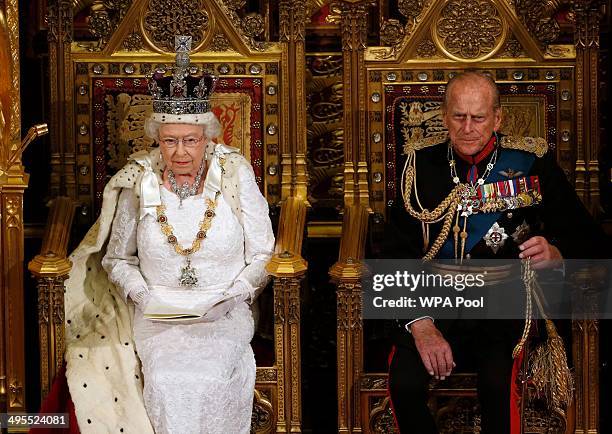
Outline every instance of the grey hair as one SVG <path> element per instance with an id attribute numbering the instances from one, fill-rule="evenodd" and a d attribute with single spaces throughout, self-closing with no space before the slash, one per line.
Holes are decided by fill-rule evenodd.
<path id="1" fill-rule="evenodd" d="M 496 110 L 501 107 L 500 93 L 497 84 L 489 73 L 477 70 L 467 70 L 454 76 L 448 81 L 445 92 L 444 99 L 442 106 L 443 111 L 447 109 L 450 96 L 450 92 L 455 83 L 479 79 L 485 81 L 492 91 L 493 105 L 493 109 Z"/>
<path id="2" fill-rule="evenodd" d="M 192 115 L 198 117 L 198 121 L 193 120 L 189 122 L 161 122 L 153 118 L 152 116 L 146 119 L 144 125 L 144 132 L 146 136 L 156 141 L 159 141 L 159 130 L 162 125 L 172 123 L 194 125 L 203 127 L 203 132 L 205 137 L 212 140 L 220 135 L 222 127 L 219 121 L 212 111 L 204 114 Z M 183 116 L 189 120 L 190 115 Z"/>

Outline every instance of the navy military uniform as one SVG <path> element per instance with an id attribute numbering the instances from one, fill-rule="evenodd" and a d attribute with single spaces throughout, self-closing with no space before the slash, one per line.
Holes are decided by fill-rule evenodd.
<path id="1" fill-rule="evenodd" d="M 468 217 L 468 236 L 464 253 L 466 258 L 491 259 L 518 258 L 520 244 L 533 236 L 541 235 L 559 249 L 564 258 L 605 257 L 604 234 L 585 209 L 565 175 L 556 163 L 552 152 L 547 152 L 540 142 L 530 139 L 505 137 L 498 142 L 493 139 L 476 157 L 455 157 L 456 174 L 463 182 L 470 181 L 475 182 L 479 174 L 485 174 L 493 152 L 497 149 L 497 162 L 484 181 L 489 185 L 499 182 L 502 187 L 509 181 L 522 179 L 541 193 L 541 202 L 496 212 L 475 214 Z M 512 351 L 521 334 L 523 323 L 518 320 L 438 320 L 436 325 L 450 345 L 459 371 L 467 368 L 478 372 L 478 390 L 481 407 L 483 434 L 501 434 L 510 432 L 510 383 L 513 362 Z M 427 407 L 427 386 L 430 379 L 412 338 L 402 322 L 393 337 L 394 353 L 391 359 L 389 387 L 396 420 L 402 433 L 428 434 L 437 432 L 433 419 Z M 424 209 L 433 210 L 448 196 L 454 186 L 449 170 L 448 141 L 417 150 L 415 156 L 415 165 L 418 169 L 416 181 L 420 203 Z M 387 258 L 421 258 L 425 254 L 421 222 L 407 214 L 401 197 L 388 211 L 382 255 Z M 455 253 L 452 231 L 436 258 L 452 258 Z M 430 225 L 431 241 L 440 233 L 442 223 Z"/>

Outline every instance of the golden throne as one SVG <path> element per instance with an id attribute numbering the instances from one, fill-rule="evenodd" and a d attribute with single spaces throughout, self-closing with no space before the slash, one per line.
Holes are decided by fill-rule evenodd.
<path id="1" fill-rule="evenodd" d="M 368 46 L 365 31 L 368 20 L 368 2 L 339 2 L 339 9 L 351 18 L 342 18 L 344 67 L 352 70 L 351 76 L 345 73 L 343 87 L 353 89 L 348 103 L 364 108 L 358 113 L 345 110 L 344 127 L 353 130 L 344 150 L 353 160 L 345 162 L 345 174 L 352 179 L 346 188 L 343 233 L 338 261 L 329 271 L 337 286 L 338 312 L 337 332 L 338 350 L 338 432 L 395 432 L 387 391 L 386 362 L 381 354 L 381 331 L 361 318 L 360 261 L 365 257 L 368 234 L 379 232 L 388 207 L 401 198 L 398 194 L 404 145 L 413 141 L 441 137 L 444 132 L 440 117 L 440 106 L 446 83 L 456 72 L 471 68 L 489 72 L 500 86 L 506 118 L 502 130 L 506 133 L 544 137 L 583 201 L 594 212 L 599 206 L 597 135 L 585 125 L 588 106 L 591 127 L 597 118 L 597 103 L 587 99 L 593 90 L 587 82 L 597 74 L 589 60 L 596 55 L 596 43 L 585 28 L 598 13 L 587 5 L 577 7 L 569 22 L 561 4 L 553 2 L 542 5 L 526 1 L 509 3 L 497 0 L 434 0 L 419 2 L 399 2 L 397 15 L 386 19 L 390 11 L 381 2 L 377 11 L 381 46 Z M 524 433 L 597 431 L 598 393 L 591 376 L 597 375 L 597 320 L 572 322 L 572 357 L 576 381 L 575 404 L 568 414 L 557 412 L 550 414 L 528 407 L 524 414 Z M 479 421 L 475 399 L 475 376 L 452 375 L 448 380 L 432 385 L 430 406 L 443 433 L 479 432 Z"/>
<path id="2" fill-rule="evenodd" d="M 270 42 L 263 25 L 269 17 L 243 11 L 241 2 L 205 1 L 177 1 L 167 8 L 159 8 L 159 2 L 135 0 L 131 2 L 76 2 L 68 7 L 61 2 L 49 2 L 50 48 L 51 53 L 53 157 L 51 187 L 52 194 L 65 193 L 71 200 L 56 199 L 45 234 L 44 251 L 31 262 L 30 269 L 38 280 L 42 396 L 46 394 L 55 374 L 63 362 L 63 284 L 70 267 L 66 253 L 74 207 L 69 200 L 78 204 L 74 221 L 78 232 L 92 223 L 100 209 L 103 189 L 109 178 L 124 165 L 130 153 L 151 147 L 152 142 L 143 135 L 143 124 L 150 111 L 146 76 L 154 69 L 173 62 L 174 37 L 178 33 L 192 36 L 192 63 L 218 75 L 217 91 L 212 102 L 214 112 L 222 123 L 223 135 L 216 140 L 239 148 L 252 165 L 258 185 L 278 219 L 275 254 L 267 269 L 274 277 L 271 291 L 263 292 L 259 337 L 254 343 L 257 365 L 252 424 L 252 432 L 295 432 L 301 429 L 300 369 L 300 285 L 307 265 L 301 256 L 306 204 L 296 185 L 300 179 L 299 149 L 295 143 L 291 144 L 289 130 L 299 136 L 300 126 L 290 115 L 295 112 L 288 99 L 290 91 L 288 59 L 296 53 L 288 42 Z M 84 14 L 88 31 L 78 28 Z"/>

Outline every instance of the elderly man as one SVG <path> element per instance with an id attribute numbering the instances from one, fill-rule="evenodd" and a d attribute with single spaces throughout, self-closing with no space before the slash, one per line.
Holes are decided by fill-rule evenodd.
<path id="1" fill-rule="evenodd" d="M 545 266 L 545 261 L 558 260 L 564 257 L 587 257 L 588 249 L 601 244 L 598 240 L 602 233 L 592 220 L 554 159 L 544 140 L 518 137 L 503 137 L 498 134 L 502 119 L 499 92 L 495 83 L 489 76 L 479 72 L 465 72 L 454 77 L 448 84 L 443 105 L 443 119 L 448 131 L 448 140 L 439 144 L 417 146 L 411 161 L 415 176 L 405 182 L 413 186 L 400 205 L 390 210 L 385 233 L 385 257 L 390 257 L 478 259 L 500 258 L 504 259 L 529 257 L 535 268 Z M 482 434 L 510 433 L 511 405 L 510 399 L 513 349 L 521 335 L 523 323 L 519 320 L 441 320 L 425 317 L 401 323 L 394 341 L 394 348 L 390 363 L 390 395 L 400 433 L 428 434 L 438 432 L 427 406 L 427 385 L 431 377 L 443 380 L 456 369 L 475 368 L 478 374 L 478 391 L 482 415 Z M 470 197 L 478 197 L 478 190 L 494 184 L 503 186 L 513 182 L 522 187 L 519 191 L 530 196 L 516 209 L 489 209 L 487 213 L 455 215 L 457 209 L 447 209 L 453 215 L 451 228 L 444 229 L 441 221 L 428 221 L 424 210 L 435 210 L 456 185 L 463 184 L 468 188 Z M 442 243 L 432 243 L 441 233 Z"/>

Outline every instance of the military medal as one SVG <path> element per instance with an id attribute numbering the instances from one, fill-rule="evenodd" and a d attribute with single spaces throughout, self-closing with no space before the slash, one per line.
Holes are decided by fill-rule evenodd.
<path id="1" fill-rule="evenodd" d="M 524 173 L 520 171 L 515 171 L 515 170 L 511 168 L 507 168 L 509 169 L 499 171 L 498 173 L 508 178 L 512 178 L 520 176 Z"/>
<path id="2" fill-rule="evenodd" d="M 471 197 L 463 197 L 462 206 L 462 210 L 466 207 L 468 202 L 471 204 L 471 213 L 483 212 L 481 213 L 500 212 L 536 205 L 542 201 L 538 176 L 530 176 L 489 183 L 478 186 L 476 186 L 476 190 Z"/>
<path id="3" fill-rule="evenodd" d="M 448 151 L 448 156 L 451 178 L 456 185 L 461 187 L 460 194 L 461 198 L 457 207 L 457 216 L 455 224 L 453 228 L 455 251 L 455 259 L 459 258 L 462 262 L 464 255 L 466 242 L 468 237 L 467 228 L 467 218 L 479 210 L 481 202 L 478 198 L 478 192 L 484 187 L 486 179 L 497 162 L 498 149 L 496 148 L 491 157 L 482 176 L 475 181 L 464 184 L 460 184 L 460 179 L 457 174 L 452 144 L 449 144 Z M 463 217 L 463 228 L 459 228 L 459 216 Z M 460 240 L 460 255 L 458 255 L 459 238 Z"/>
<path id="4" fill-rule="evenodd" d="M 491 248 L 494 254 L 496 254 L 500 247 L 504 245 L 506 240 L 509 236 L 505 233 L 505 229 L 495 222 L 492 226 L 488 231 L 484 238 L 487 246 Z"/>

